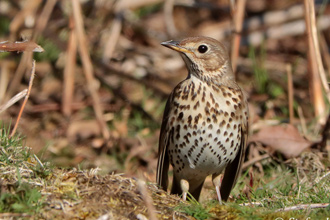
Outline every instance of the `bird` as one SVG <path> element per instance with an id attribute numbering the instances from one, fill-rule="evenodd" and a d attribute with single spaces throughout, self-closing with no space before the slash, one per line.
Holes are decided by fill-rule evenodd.
<path id="1" fill-rule="evenodd" d="M 212 181 L 216 191 L 218 201 L 221 205 L 223 201 L 227 201 L 239 175 L 246 147 L 248 132 L 248 105 L 246 95 L 236 82 L 227 50 L 224 44 L 210 37 L 199 36 L 186 38 L 180 41 L 167 41 L 160 44 L 180 53 L 186 65 L 188 76 L 176 86 L 170 94 L 165 107 L 159 137 L 157 171 L 156 176 L 158 185 L 166 191 L 168 187 L 168 179 L 169 165 L 173 166 L 173 177 L 171 193 L 181 195 L 184 201 L 190 196 L 198 201 L 206 177 L 212 175 Z M 221 174 L 224 170 L 223 179 Z"/>

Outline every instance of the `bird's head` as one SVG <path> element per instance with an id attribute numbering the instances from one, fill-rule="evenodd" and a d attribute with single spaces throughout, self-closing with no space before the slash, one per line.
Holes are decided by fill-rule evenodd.
<path id="1" fill-rule="evenodd" d="M 206 80 L 217 81 L 222 79 L 220 78 L 225 78 L 228 80 L 234 79 L 234 77 L 229 57 L 227 50 L 223 44 L 212 38 L 206 37 L 190 37 L 192 38 L 187 38 L 181 41 L 169 41 L 161 43 L 162 45 L 174 50 L 180 52 L 185 62 L 190 74 L 194 75 L 202 80 Z"/>

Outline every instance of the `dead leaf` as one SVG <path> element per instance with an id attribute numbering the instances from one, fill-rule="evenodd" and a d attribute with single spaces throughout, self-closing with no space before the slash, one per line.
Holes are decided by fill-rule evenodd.
<path id="1" fill-rule="evenodd" d="M 280 125 L 262 128 L 259 132 L 251 137 L 249 141 L 252 142 L 260 142 L 265 145 L 269 146 L 275 150 L 283 154 L 287 158 L 291 158 L 300 155 L 300 153 L 313 144 L 311 141 L 305 139 L 293 125 L 288 124 L 286 125 Z"/>
<path id="2" fill-rule="evenodd" d="M 96 137 L 100 135 L 101 133 L 100 127 L 96 120 L 89 120 L 85 121 L 75 121 L 71 123 L 70 124 L 67 131 L 67 136 L 70 141 L 75 141 L 78 139 L 86 139 L 92 137 Z"/>
<path id="3" fill-rule="evenodd" d="M 23 41 L 21 42 L 18 41 L 14 42 L 0 42 L 0 52 L 44 52 L 44 49 L 39 45 L 34 42 L 30 41 Z"/>

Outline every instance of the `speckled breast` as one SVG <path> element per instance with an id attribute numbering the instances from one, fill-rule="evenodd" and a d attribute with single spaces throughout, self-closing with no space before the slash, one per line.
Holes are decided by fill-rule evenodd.
<path id="1" fill-rule="evenodd" d="M 199 80 L 187 79 L 179 84 L 173 92 L 174 95 L 167 127 L 169 145 L 168 150 L 170 161 L 176 174 L 187 180 L 198 178 L 205 177 L 211 174 L 220 174 L 227 164 L 234 160 L 240 146 L 241 140 L 241 128 L 243 121 L 243 115 L 247 113 L 245 104 L 242 100 L 242 92 L 231 88 L 211 85 L 207 85 L 206 83 Z"/>

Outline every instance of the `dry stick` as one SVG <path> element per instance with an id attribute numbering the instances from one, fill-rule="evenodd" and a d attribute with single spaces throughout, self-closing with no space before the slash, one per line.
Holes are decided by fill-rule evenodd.
<path id="1" fill-rule="evenodd" d="M 298 115 L 299 117 L 302 130 L 303 136 L 307 137 L 308 135 L 307 129 L 306 120 L 303 113 L 301 106 L 298 106 Z"/>
<path id="2" fill-rule="evenodd" d="M 315 204 L 304 204 L 293 206 L 288 207 L 275 210 L 275 212 L 282 212 L 296 210 L 306 209 L 309 208 L 307 209 L 322 208 L 326 208 L 328 207 L 330 203 L 317 203 Z"/>
<path id="3" fill-rule="evenodd" d="M 102 131 L 103 136 L 106 140 L 110 138 L 110 133 L 103 117 L 103 111 L 98 93 L 97 92 L 97 81 L 93 74 L 93 68 L 92 64 L 87 47 L 87 42 L 85 33 L 83 28 L 84 26 L 82 17 L 81 8 L 80 4 L 78 0 L 72 0 L 73 12 L 75 23 L 75 29 L 79 46 L 79 50 L 82 61 L 84 71 L 87 82 L 87 85 L 93 101 L 93 106 L 97 119 Z"/>
<path id="4" fill-rule="evenodd" d="M 9 30 L 10 28 L 10 41 L 14 41 L 16 38 L 17 32 L 18 30 L 24 22 L 27 16 L 31 15 L 39 6 L 41 4 L 42 0 L 32 0 L 25 4 L 24 5 L 23 9 L 18 12 L 11 22 L 10 25 Z"/>
<path id="5" fill-rule="evenodd" d="M 153 205 L 152 199 L 149 194 L 147 190 L 145 181 L 138 179 L 137 183 L 138 187 L 139 190 L 141 194 L 147 208 L 149 217 L 148 219 L 153 220 L 157 220 L 157 218 L 155 214 L 156 213 L 155 208 Z"/>
<path id="6" fill-rule="evenodd" d="M 289 112 L 289 116 L 290 124 L 293 124 L 294 118 L 293 104 L 294 96 L 293 80 L 292 77 L 292 68 L 291 64 L 287 64 L 286 67 L 287 71 L 288 89 L 288 100 Z"/>
<path id="7" fill-rule="evenodd" d="M 36 41 L 40 34 L 45 28 L 47 24 L 54 7 L 57 1 L 58 0 L 48 0 L 45 5 L 40 15 L 39 16 L 37 21 L 36 24 L 32 39 L 34 41 Z"/>
<path id="8" fill-rule="evenodd" d="M 5 61 L 6 62 L 1 63 L 0 66 L 0 73 L 1 71 L 0 78 L 0 104 L 1 104 L 6 92 L 7 87 L 9 79 L 9 63 Z"/>
<path id="9" fill-rule="evenodd" d="M 74 29 L 74 21 L 72 16 L 70 16 L 70 34 L 68 43 L 67 56 L 66 63 L 64 69 L 64 86 L 62 100 L 62 111 L 64 115 L 69 116 L 71 115 L 72 111 L 72 104 L 74 88 L 74 79 L 76 64 L 77 44 L 77 40 L 76 33 Z"/>
<path id="10" fill-rule="evenodd" d="M 24 90 L 20 92 L 13 97 L 7 102 L 4 104 L 0 106 L 0 113 L 4 111 L 11 106 L 21 99 L 26 96 L 28 90 L 26 89 L 24 89 Z"/>
<path id="11" fill-rule="evenodd" d="M 24 52 L 20 61 L 18 67 L 10 84 L 7 92 L 6 99 L 9 99 L 16 90 L 18 87 L 19 83 L 20 83 L 22 78 L 29 63 L 31 62 L 32 58 L 32 52 Z"/>
<path id="12" fill-rule="evenodd" d="M 237 58 L 239 55 L 239 50 L 241 37 L 241 33 L 243 24 L 245 7 L 246 3 L 246 0 L 238 0 L 236 4 L 237 4 L 237 7 L 234 14 L 234 18 L 233 16 L 235 30 L 234 31 L 234 36 L 232 40 L 231 57 L 232 66 L 234 74 L 236 72 L 237 64 Z"/>
<path id="13" fill-rule="evenodd" d="M 319 49 L 317 46 L 317 35 L 315 18 L 314 5 L 314 1 L 308 0 L 304 0 L 305 12 L 305 16 L 306 28 L 308 41 L 309 55 L 308 53 L 309 62 L 311 67 L 310 76 L 310 90 L 314 108 L 315 110 L 315 115 L 318 119 L 319 123 L 323 124 L 325 121 L 324 115 L 325 111 L 325 105 L 322 92 L 320 76 L 320 71 L 323 67 L 322 63 L 320 65 L 317 57 L 320 54 Z M 322 65 L 322 67 L 317 66 Z"/>
<path id="14" fill-rule="evenodd" d="M 329 140 L 330 136 L 330 113 L 326 121 L 323 132 L 322 133 L 322 139 L 320 143 L 319 142 L 320 149 L 321 151 L 326 152 L 327 142 Z"/>
<path id="15" fill-rule="evenodd" d="M 7 96 L 7 97 L 11 97 L 13 92 L 18 88 L 19 83 L 20 83 L 25 71 L 28 69 L 27 65 L 31 63 L 32 59 L 32 53 L 30 52 L 24 52 L 23 55 L 12 81 L 8 89 Z M 39 34 L 43 31 L 45 27 L 48 22 L 50 15 L 54 7 L 57 0 L 48 0 L 50 1 L 46 1 L 46 3 L 36 23 L 36 27 L 32 38 L 32 41 L 34 41 L 38 38 Z M 35 7 L 39 6 L 39 4 L 38 3 Z M 14 26 L 17 25 L 15 22 L 15 25 L 12 26 Z"/>
<path id="16" fill-rule="evenodd" d="M 31 75 L 30 76 L 29 84 L 27 93 L 23 102 L 19 113 L 14 127 L 10 135 L 10 137 L 14 137 L 13 136 L 15 133 L 18 126 L 19 121 L 23 112 L 25 106 L 29 97 L 32 87 L 35 74 L 35 60 L 33 60 L 32 63 Z"/>
<path id="17" fill-rule="evenodd" d="M 167 32 L 171 38 L 177 35 L 177 30 L 175 26 L 173 18 L 173 14 L 174 0 L 166 0 L 164 4 L 164 19 Z"/>
<path id="18" fill-rule="evenodd" d="M 326 42 L 324 34 L 320 34 L 320 41 L 322 57 L 323 57 L 325 66 L 326 67 L 328 71 L 328 75 L 330 76 L 330 55 L 328 51 L 328 49 L 327 42 Z"/>
<path id="19" fill-rule="evenodd" d="M 121 9 L 135 9 L 150 5 L 160 3 L 164 0 L 137 0 L 131 1 L 133 0 L 120 0 L 119 2 L 121 6 Z"/>
<path id="20" fill-rule="evenodd" d="M 120 9 L 120 6 L 118 6 L 118 12 L 116 12 L 115 18 L 114 18 L 112 26 L 109 37 L 104 48 L 102 61 L 105 63 L 106 63 L 112 58 L 114 50 L 115 50 L 122 28 L 122 13 L 124 12 Z"/>
<path id="21" fill-rule="evenodd" d="M 265 155 L 262 155 L 255 157 L 252 159 L 246 162 L 242 165 L 242 169 L 244 170 L 250 166 L 265 159 L 267 159 L 271 157 L 267 154 L 263 154 Z"/>
<path id="22" fill-rule="evenodd" d="M 314 52 L 317 66 L 319 75 L 320 75 L 321 82 L 325 91 L 327 99 L 330 103 L 330 92 L 329 85 L 328 85 L 322 60 L 319 44 L 318 37 L 317 25 L 315 15 L 314 1 L 308 1 L 310 7 L 311 15 L 310 17 L 311 21 L 311 35 L 313 43 L 313 47 L 315 48 Z M 323 115 L 323 119 L 325 119 L 325 115 Z"/>

